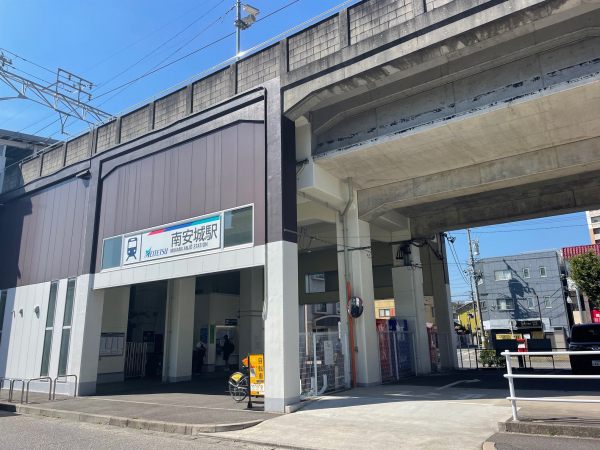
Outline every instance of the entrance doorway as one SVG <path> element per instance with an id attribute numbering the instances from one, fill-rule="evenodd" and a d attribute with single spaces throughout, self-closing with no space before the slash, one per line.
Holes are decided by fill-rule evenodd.
<path id="1" fill-rule="evenodd" d="M 144 377 L 161 379 L 162 375 L 165 325 L 168 281 L 150 283 L 131 286 L 128 314 L 125 361 L 125 377 Z"/>

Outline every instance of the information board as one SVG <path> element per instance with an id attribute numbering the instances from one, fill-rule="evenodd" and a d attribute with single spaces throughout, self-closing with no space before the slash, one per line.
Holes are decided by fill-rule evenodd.
<path id="1" fill-rule="evenodd" d="M 124 345 L 125 333 L 101 333 L 101 336 L 99 352 L 99 356 L 122 356 L 124 352 Z"/>
<path id="2" fill-rule="evenodd" d="M 264 354 L 250 354 L 249 357 L 250 385 L 251 395 L 256 396 L 264 396 L 264 388 L 265 384 L 264 373 Z"/>

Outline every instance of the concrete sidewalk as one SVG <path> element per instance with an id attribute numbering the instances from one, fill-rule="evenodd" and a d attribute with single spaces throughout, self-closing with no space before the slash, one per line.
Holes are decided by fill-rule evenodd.
<path id="1" fill-rule="evenodd" d="M 291 415 L 287 415 L 262 423 L 255 427 L 244 430 L 223 433 L 218 436 L 264 444 L 281 445 L 301 448 L 335 450 L 398 448 L 415 449 L 479 449 L 484 441 L 498 430 L 498 423 L 510 417 L 511 409 L 498 390 L 483 390 L 463 388 L 451 388 L 437 389 L 431 386 L 385 385 L 371 388 L 361 388 L 334 395 L 324 397 Z"/>
<path id="2" fill-rule="evenodd" d="M 53 401 L 48 401 L 48 394 L 29 393 L 29 404 L 19 405 L 21 392 L 15 390 L 12 403 L 7 402 L 8 389 L 1 390 L 0 409 L 16 412 L 34 414 L 86 422 L 101 423 L 134 428 L 158 430 L 184 434 L 233 430 L 253 426 L 265 420 L 277 417 L 278 414 L 263 412 L 263 403 L 261 399 L 253 399 L 254 409 L 246 410 L 247 403 L 235 403 L 231 398 L 222 379 L 207 380 L 168 384 L 163 383 L 133 382 L 117 383 L 98 388 L 100 395 L 78 398 L 59 396 Z"/>
<path id="3" fill-rule="evenodd" d="M 511 407 L 506 398 L 508 393 L 500 389 L 477 389 L 478 380 L 473 382 L 450 386 L 437 383 L 431 386 L 403 384 L 387 385 L 370 388 L 363 388 L 321 398 L 293 415 L 282 416 L 249 429 L 223 433 L 219 436 L 262 444 L 283 445 L 302 448 L 334 450 L 396 448 L 419 449 L 480 449 L 483 442 L 498 431 L 498 423 L 511 419 Z M 544 410 L 551 415 L 553 404 L 524 402 L 521 409 L 523 415 L 540 413 Z M 562 391 L 541 391 L 521 390 L 522 396 L 539 397 L 557 397 L 567 395 Z M 589 410 L 589 416 L 598 418 L 597 409 Z M 576 396 L 589 396 L 589 392 L 568 394 Z M 574 411 L 563 410 L 565 419 Z M 558 410 L 554 416 L 560 416 Z"/>
<path id="4" fill-rule="evenodd" d="M 517 401 L 519 421 L 514 421 L 512 417 L 505 421 L 499 423 L 499 431 L 504 432 L 542 435 L 575 437 L 600 439 L 600 403 L 558 403 Z M 578 399 L 583 400 L 600 398 L 578 393 L 572 393 L 567 396 L 572 399 Z M 544 392 L 539 392 L 539 396 L 566 398 L 565 392 L 549 395 Z"/>

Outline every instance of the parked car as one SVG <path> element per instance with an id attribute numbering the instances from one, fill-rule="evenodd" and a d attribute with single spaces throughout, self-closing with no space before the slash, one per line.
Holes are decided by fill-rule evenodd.
<path id="1" fill-rule="evenodd" d="M 569 351 L 600 351 L 600 323 L 594 323 L 590 324 L 577 324 L 572 327 L 571 336 L 569 340 Z M 572 370 L 574 374 L 583 374 L 583 375 L 600 373 L 600 354 L 596 355 L 570 355 L 570 361 Z"/>

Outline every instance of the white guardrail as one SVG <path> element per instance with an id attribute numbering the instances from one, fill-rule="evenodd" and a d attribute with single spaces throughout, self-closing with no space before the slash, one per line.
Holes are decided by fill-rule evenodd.
<path id="1" fill-rule="evenodd" d="M 513 418 L 517 422 L 518 418 L 516 403 L 517 400 L 524 401 L 557 402 L 582 403 L 600 403 L 600 400 L 578 399 L 551 398 L 545 397 L 536 398 L 516 397 L 515 393 L 514 382 L 514 378 L 549 379 L 600 379 L 600 375 L 549 375 L 527 374 L 512 374 L 511 357 L 526 356 L 564 356 L 575 355 L 579 356 L 590 355 L 598 355 L 600 360 L 600 351 L 569 351 L 547 352 L 513 352 L 505 351 L 500 354 L 506 357 L 507 374 L 503 376 L 509 380 L 509 385 L 510 397 L 507 397 L 507 400 L 511 401 Z"/>

